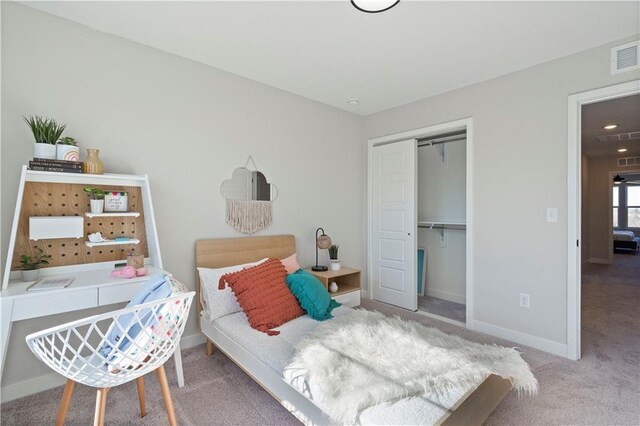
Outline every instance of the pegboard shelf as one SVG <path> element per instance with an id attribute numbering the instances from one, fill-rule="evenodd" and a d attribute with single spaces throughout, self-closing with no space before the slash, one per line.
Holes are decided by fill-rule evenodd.
<path id="1" fill-rule="evenodd" d="M 105 246 L 116 245 L 139 244 L 141 240 L 137 239 L 129 239 L 127 240 L 112 240 L 101 242 L 95 242 L 85 241 L 86 246 L 89 247 L 94 247 Z"/>
<path id="2" fill-rule="evenodd" d="M 87 212 L 86 211 L 85 216 L 89 218 L 112 217 L 139 217 L 141 213 L 137 212 L 117 212 L 97 213 L 93 213 Z"/>

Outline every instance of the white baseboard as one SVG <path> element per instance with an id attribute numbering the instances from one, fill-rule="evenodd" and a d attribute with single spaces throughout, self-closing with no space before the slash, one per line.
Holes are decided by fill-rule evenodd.
<path id="1" fill-rule="evenodd" d="M 524 333 L 508 329 L 480 321 L 474 320 L 467 323 L 467 327 L 472 330 L 477 331 L 524 345 L 546 352 L 566 358 L 568 357 L 568 349 L 567 344 L 553 341 Z"/>
<path id="2" fill-rule="evenodd" d="M 466 299 L 465 295 L 461 295 L 441 290 L 426 287 L 425 289 L 427 297 L 429 296 L 449 301 L 462 304 L 466 304 Z"/>
<path id="3" fill-rule="evenodd" d="M 0 389 L 0 401 L 3 403 L 40 392 L 64 385 L 66 381 L 64 377 L 56 373 L 50 373 L 5 386 Z M 196 333 L 191 335 L 182 337 L 180 345 L 182 350 L 197 346 L 206 342 L 205 336 L 201 333 Z"/>
<path id="4" fill-rule="evenodd" d="M 588 262 L 590 263 L 603 264 L 608 264 L 610 263 L 608 258 L 605 259 L 601 258 L 595 258 L 591 257 L 593 258 L 589 258 Z"/>

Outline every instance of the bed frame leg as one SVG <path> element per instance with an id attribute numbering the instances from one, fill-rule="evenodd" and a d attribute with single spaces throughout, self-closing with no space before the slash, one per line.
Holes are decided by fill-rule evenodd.
<path id="1" fill-rule="evenodd" d="M 207 340 L 206 349 L 206 355 L 208 356 L 212 356 L 214 352 L 214 346 L 212 341 L 211 340 Z"/>

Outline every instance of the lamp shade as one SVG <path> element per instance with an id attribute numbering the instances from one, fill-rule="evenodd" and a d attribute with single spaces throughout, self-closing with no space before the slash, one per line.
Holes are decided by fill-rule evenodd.
<path id="1" fill-rule="evenodd" d="M 327 249 L 332 246 L 332 241 L 330 237 L 325 234 L 323 234 L 318 237 L 316 241 L 317 243 L 317 247 L 320 249 Z"/>

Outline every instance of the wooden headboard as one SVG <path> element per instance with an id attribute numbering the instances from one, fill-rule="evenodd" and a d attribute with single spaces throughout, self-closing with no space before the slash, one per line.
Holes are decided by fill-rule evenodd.
<path id="1" fill-rule="evenodd" d="M 282 259 L 296 253 L 295 239 L 294 235 L 281 235 L 277 236 L 247 237 L 222 239 L 196 240 L 196 267 L 219 268 L 253 262 L 266 258 L 275 258 Z M 203 308 L 200 299 L 200 283 L 199 274 L 196 272 L 196 298 L 198 306 L 198 318 L 199 324 L 201 319 L 200 313 Z M 207 352 L 212 351 L 212 344 L 208 341 Z"/>

